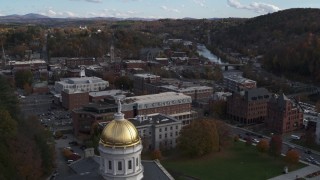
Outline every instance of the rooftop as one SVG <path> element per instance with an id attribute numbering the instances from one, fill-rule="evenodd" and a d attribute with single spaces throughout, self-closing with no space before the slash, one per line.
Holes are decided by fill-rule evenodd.
<path id="1" fill-rule="evenodd" d="M 75 162 L 70 165 L 69 167 L 73 170 L 74 174 L 66 177 L 57 176 L 56 179 L 59 180 L 89 180 L 87 179 L 94 180 L 104 180 L 99 171 L 99 164 L 100 163 L 96 162 L 100 160 L 100 157 L 96 157 L 96 160 L 91 157 L 92 158 L 86 158 Z M 141 162 L 144 168 L 143 177 L 144 175 L 143 180 L 173 180 L 173 178 L 159 162 L 155 161 L 150 161 L 142 160 Z"/>
<path id="2" fill-rule="evenodd" d="M 184 93 L 169 92 L 165 92 L 163 93 L 147 95 L 137 96 L 132 97 L 128 97 L 123 100 L 123 102 L 128 104 L 133 102 L 140 103 L 151 103 L 157 101 L 170 101 L 180 99 L 191 99 L 191 97 L 183 94 Z"/>
<path id="3" fill-rule="evenodd" d="M 170 116 L 165 116 L 167 115 L 156 113 L 158 114 L 154 114 L 143 116 L 137 116 L 136 118 L 130 119 L 128 120 L 132 123 L 137 127 L 145 125 L 160 124 L 165 124 L 169 123 L 180 122 L 177 119 Z"/>

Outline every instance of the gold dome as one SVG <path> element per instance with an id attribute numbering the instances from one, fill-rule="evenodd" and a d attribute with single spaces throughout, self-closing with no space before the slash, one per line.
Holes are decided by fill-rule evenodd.
<path id="1" fill-rule="evenodd" d="M 114 120 L 112 121 L 108 124 L 107 125 L 102 132 L 100 139 L 100 143 L 105 146 L 110 147 L 128 147 L 133 146 L 140 143 L 140 138 L 137 130 L 133 124 L 127 120 L 125 119 L 121 119 L 123 120 Z"/>

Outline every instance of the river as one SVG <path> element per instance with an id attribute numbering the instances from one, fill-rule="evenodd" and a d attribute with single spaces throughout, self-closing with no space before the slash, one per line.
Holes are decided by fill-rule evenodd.
<path id="1" fill-rule="evenodd" d="M 220 58 L 219 58 L 214 54 L 209 51 L 206 47 L 206 46 L 202 44 L 198 44 L 197 47 L 197 51 L 199 54 L 200 55 L 208 59 L 212 62 L 220 64 L 222 63 Z"/>

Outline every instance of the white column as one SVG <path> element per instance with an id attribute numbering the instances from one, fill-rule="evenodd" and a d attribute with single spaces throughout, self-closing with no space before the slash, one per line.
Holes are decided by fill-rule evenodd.
<path id="1" fill-rule="evenodd" d="M 116 169 L 117 169 L 116 165 L 116 161 L 114 160 L 112 161 L 113 175 L 116 175 Z"/>
<path id="2" fill-rule="evenodd" d="M 127 175 L 127 160 L 125 159 L 123 159 L 124 163 L 123 161 L 123 166 L 124 174 Z"/>

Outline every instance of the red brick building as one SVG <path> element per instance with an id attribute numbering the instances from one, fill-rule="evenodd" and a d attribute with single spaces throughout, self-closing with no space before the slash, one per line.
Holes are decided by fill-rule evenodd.
<path id="1" fill-rule="evenodd" d="M 65 61 L 65 66 L 70 67 L 75 67 L 83 65 L 88 66 L 86 65 L 91 65 L 98 64 L 98 61 L 94 58 L 66 58 Z"/>
<path id="2" fill-rule="evenodd" d="M 140 60 L 127 60 L 122 64 L 124 64 L 124 68 L 127 69 L 132 69 L 139 68 L 144 69 L 147 65 L 148 64 L 144 61 Z"/>
<path id="3" fill-rule="evenodd" d="M 156 83 L 160 81 L 161 79 L 161 77 L 156 75 L 150 74 L 135 74 L 133 77 L 133 86 L 135 94 L 140 95 L 147 94 L 147 91 L 145 87 L 147 83 Z"/>
<path id="4" fill-rule="evenodd" d="M 227 97 L 227 115 L 234 120 L 244 124 L 252 124 L 262 122 L 264 121 L 267 115 L 267 104 L 271 96 L 267 89 L 263 88 L 257 88 L 253 89 L 250 89 L 243 92 L 245 93 L 234 93 L 230 96 Z"/>
<path id="5" fill-rule="evenodd" d="M 81 107 L 84 105 L 87 105 L 89 102 L 89 94 L 88 92 L 76 91 L 71 90 L 67 89 L 61 92 L 62 102 L 62 106 L 67 109 L 70 110 Z"/>
<path id="6" fill-rule="evenodd" d="M 106 104 L 88 104 L 78 109 L 74 109 L 72 112 L 72 117 L 73 123 L 74 133 L 77 137 L 80 134 L 90 134 L 92 126 L 95 122 L 99 123 L 100 122 L 108 122 L 112 121 L 114 117 L 114 113 L 117 112 L 117 105 L 113 104 L 114 105 Z"/>
<path id="7" fill-rule="evenodd" d="M 301 129 L 303 126 L 303 111 L 298 104 L 294 103 L 293 101 L 289 99 L 283 94 L 279 96 L 275 95 L 271 98 L 268 104 L 268 112 L 267 117 L 265 123 L 267 128 L 268 128 L 273 132 L 281 134 Z"/>

